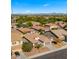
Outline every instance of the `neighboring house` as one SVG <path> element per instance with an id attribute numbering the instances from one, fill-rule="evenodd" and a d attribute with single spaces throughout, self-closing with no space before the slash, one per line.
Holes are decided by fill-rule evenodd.
<path id="1" fill-rule="evenodd" d="M 51 28 L 49 29 L 59 28 L 59 26 L 54 23 L 47 23 L 49 24 L 45 24 Z"/>
<path id="2" fill-rule="evenodd" d="M 50 26 L 46 25 L 44 27 L 44 31 L 50 31 Z"/>
<path id="3" fill-rule="evenodd" d="M 44 45 L 49 43 L 50 45 L 50 41 L 46 36 L 42 35 L 39 35 L 39 33 L 28 33 L 26 34 L 25 34 L 24 38 L 25 36 L 26 40 L 29 40 L 32 44 L 33 42 L 33 46 L 35 43 L 43 44 L 44 46 L 46 46 Z"/>
<path id="4" fill-rule="evenodd" d="M 40 30 L 40 29 L 44 30 L 44 27 L 40 26 L 32 26 L 33 29 Z"/>
<path id="5" fill-rule="evenodd" d="M 51 28 L 47 25 L 43 26 L 38 25 L 40 26 L 32 26 L 33 29 L 40 30 L 40 29 L 45 31 L 49 31 L 50 29 Z"/>
<path id="6" fill-rule="evenodd" d="M 56 38 L 57 40 L 57 37 L 49 31 L 47 31 L 42 35 L 44 35 L 50 39 L 50 41 L 55 41 Z"/>
<path id="7" fill-rule="evenodd" d="M 11 38 L 12 46 L 11 44 L 12 48 L 11 46 L 12 50 L 13 51 L 20 51 L 21 50 L 22 38 L 22 33 L 21 33 L 17 30 L 16 29 L 12 29 L 11 32 Z"/>
<path id="8" fill-rule="evenodd" d="M 60 38 L 58 39 L 62 39 L 63 40 L 64 39 L 64 35 L 67 35 L 67 32 L 63 29 L 58 29 L 56 30 L 51 30 L 51 32 L 52 32 Z"/>
<path id="9" fill-rule="evenodd" d="M 47 37 L 43 35 L 40 35 L 39 37 L 41 41 L 43 41 L 44 46 L 47 44 L 51 44 L 51 40 Z"/>
<path id="10" fill-rule="evenodd" d="M 26 34 L 27 33 L 34 33 L 35 31 L 35 30 L 28 28 L 18 28 L 17 30 L 21 32 L 22 33 Z"/>
<path id="11" fill-rule="evenodd" d="M 55 23 L 59 26 L 63 28 L 64 27 L 68 24 L 67 23 L 62 21 L 58 21 Z"/>

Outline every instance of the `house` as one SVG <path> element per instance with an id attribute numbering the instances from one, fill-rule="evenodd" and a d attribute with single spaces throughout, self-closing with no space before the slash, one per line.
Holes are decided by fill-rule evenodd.
<path id="1" fill-rule="evenodd" d="M 51 28 L 49 29 L 58 28 L 60 27 L 54 23 L 47 23 L 49 24 L 45 24 Z"/>
<path id="2" fill-rule="evenodd" d="M 32 28 L 38 30 L 42 29 L 43 31 L 44 27 L 40 26 L 32 26 Z"/>
<path id="3" fill-rule="evenodd" d="M 28 33 L 24 35 L 24 37 L 26 40 L 31 42 L 32 43 L 36 43 L 37 42 L 36 38 L 37 38 L 39 34 L 35 33 L 34 34 L 30 33 Z"/>
<path id="4" fill-rule="evenodd" d="M 44 27 L 44 31 L 50 31 L 50 26 L 46 25 Z"/>
<path id="5" fill-rule="evenodd" d="M 53 34 L 52 35 L 51 31 L 47 31 L 42 35 L 44 35 L 50 39 L 50 41 L 53 41 L 58 38 Z"/>
<path id="6" fill-rule="evenodd" d="M 16 29 L 12 29 L 11 32 L 11 40 L 12 46 L 11 44 L 12 48 L 11 46 L 13 52 L 18 51 L 22 50 L 21 49 L 22 39 L 22 33 L 21 33 L 17 30 Z"/>
<path id="7" fill-rule="evenodd" d="M 66 26 L 68 24 L 65 22 L 61 21 L 57 21 L 56 24 L 62 28 Z"/>
<path id="8" fill-rule="evenodd" d="M 50 41 L 46 36 L 42 35 L 39 35 L 39 33 L 28 33 L 26 34 L 25 34 L 24 38 L 25 36 L 26 40 L 29 40 L 32 44 L 33 42 L 33 46 L 35 43 L 43 44 L 45 47 L 45 44 L 49 43 L 50 45 Z"/>
<path id="9" fill-rule="evenodd" d="M 55 30 L 51 30 L 51 32 L 52 32 L 59 37 L 59 39 L 63 40 L 64 39 L 64 35 L 67 35 L 67 32 L 63 29 L 59 29 Z"/>
<path id="10" fill-rule="evenodd" d="M 26 28 L 21 28 L 23 27 L 17 29 L 17 30 L 24 34 L 29 33 L 34 33 L 36 31 L 34 29 Z"/>
<path id="11" fill-rule="evenodd" d="M 39 38 L 42 42 L 43 41 L 44 46 L 47 44 L 51 44 L 51 40 L 47 37 L 43 35 L 40 35 Z"/>
<path id="12" fill-rule="evenodd" d="M 49 31 L 50 29 L 51 28 L 47 25 L 43 26 L 38 25 L 40 26 L 32 26 L 32 28 L 36 30 L 40 30 L 40 29 L 45 31 Z"/>

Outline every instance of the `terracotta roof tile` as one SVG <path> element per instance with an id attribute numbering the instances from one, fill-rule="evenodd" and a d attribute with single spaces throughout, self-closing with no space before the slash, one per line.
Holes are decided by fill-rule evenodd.
<path id="1" fill-rule="evenodd" d="M 12 29 L 11 32 L 11 41 L 13 42 L 14 41 L 21 40 L 22 36 L 22 32 L 21 34 L 18 30 L 15 29 Z"/>

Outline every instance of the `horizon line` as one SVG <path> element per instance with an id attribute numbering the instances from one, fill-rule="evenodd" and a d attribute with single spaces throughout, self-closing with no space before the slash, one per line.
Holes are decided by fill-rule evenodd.
<path id="1" fill-rule="evenodd" d="M 68 14 L 63 12 L 62 13 L 56 12 L 54 13 L 10 13 L 13 14 Z"/>

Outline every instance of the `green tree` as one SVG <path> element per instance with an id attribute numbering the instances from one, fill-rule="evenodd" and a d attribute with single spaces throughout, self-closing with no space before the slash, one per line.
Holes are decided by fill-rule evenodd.
<path id="1" fill-rule="evenodd" d="M 21 27 L 21 24 L 19 23 L 15 25 L 19 28 Z"/>
<path id="2" fill-rule="evenodd" d="M 30 20 L 28 23 L 27 21 L 27 27 L 31 27 L 33 25 Z"/>
<path id="3" fill-rule="evenodd" d="M 25 52 L 30 52 L 31 51 L 33 47 L 32 43 L 29 42 L 29 43 L 24 42 L 22 45 L 22 51 Z"/>

